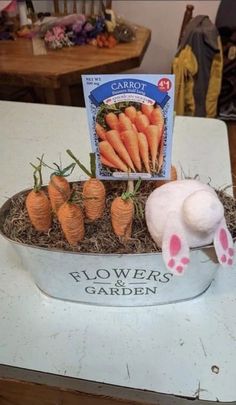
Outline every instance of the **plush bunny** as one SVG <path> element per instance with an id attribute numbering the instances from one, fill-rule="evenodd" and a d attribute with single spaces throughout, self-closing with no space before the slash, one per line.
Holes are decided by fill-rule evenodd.
<path id="1" fill-rule="evenodd" d="M 150 233 L 157 246 L 161 248 L 164 261 L 167 268 L 177 275 L 183 274 L 184 270 L 187 266 L 189 262 L 189 248 L 200 247 L 209 244 L 213 242 L 219 262 L 223 265 L 228 266 L 232 265 L 234 252 L 232 238 L 226 224 L 224 216 L 224 209 L 215 192 L 211 187 L 196 180 L 179 180 L 170 182 L 154 190 L 147 199 L 145 210 L 146 222 Z"/>

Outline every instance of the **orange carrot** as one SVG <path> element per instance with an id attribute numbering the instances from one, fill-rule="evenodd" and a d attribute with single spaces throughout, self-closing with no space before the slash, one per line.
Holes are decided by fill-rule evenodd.
<path id="1" fill-rule="evenodd" d="M 97 136 L 102 140 L 106 140 L 106 132 L 104 128 L 98 123 L 97 122 L 95 127 Z"/>
<path id="2" fill-rule="evenodd" d="M 134 171 L 135 171 L 135 169 L 131 159 L 123 143 L 120 138 L 119 132 L 115 130 L 111 130 L 107 132 L 107 140 L 113 148 L 114 150 L 118 155 L 127 165 L 129 167 Z"/>
<path id="3" fill-rule="evenodd" d="M 137 114 L 136 118 L 135 119 L 134 123 L 139 133 L 140 132 L 144 132 L 146 127 L 150 124 L 149 120 L 147 116 L 143 114 Z"/>
<path id="4" fill-rule="evenodd" d="M 161 135 L 159 126 L 155 125 L 149 125 L 145 130 L 145 134 L 147 138 L 148 143 L 151 155 L 152 163 L 152 167 L 155 172 L 157 155 L 158 151 L 158 147 L 161 139 Z"/>
<path id="5" fill-rule="evenodd" d="M 150 116 L 150 120 L 152 124 L 157 125 L 163 123 L 164 119 L 163 114 L 160 107 L 157 106 L 157 107 L 152 110 L 154 111 L 152 111 Z"/>
<path id="6" fill-rule="evenodd" d="M 85 214 L 87 218 L 93 221 L 102 217 L 104 212 L 105 206 L 105 196 L 106 194 L 104 184 L 100 180 L 96 179 L 95 157 L 95 153 L 90 153 L 90 163 L 91 171 L 89 172 L 85 167 L 73 154 L 69 149 L 67 152 L 75 161 L 78 165 L 91 179 L 85 181 L 83 187 L 83 194 Z M 100 143 L 107 142 L 108 141 L 103 141 Z"/>
<path id="7" fill-rule="evenodd" d="M 69 176 L 72 172 L 75 166 L 75 163 L 70 164 L 70 165 L 63 169 L 62 167 L 55 163 L 54 162 L 54 166 L 57 168 L 56 169 L 49 166 L 43 162 L 43 165 L 53 170 L 55 170 L 52 174 L 50 178 L 50 181 L 48 185 L 48 192 L 51 204 L 54 211 L 57 212 L 60 206 L 69 199 L 71 193 L 70 189 L 70 185 L 66 178 L 65 177 Z"/>
<path id="8" fill-rule="evenodd" d="M 142 160 L 144 164 L 145 168 L 148 173 L 150 173 L 149 156 L 149 148 L 146 136 L 143 133 L 139 132 L 138 134 L 139 152 Z"/>
<path id="9" fill-rule="evenodd" d="M 164 134 L 162 131 L 161 138 L 159 146 L 158 161 L 158 171 L 159 173 L 161 169 L 163 164 L 164 158 Z"/>
<path id="10" fill-rule="evenodd" d="M 119 116 L 119 130 L 122 131 L 130 129 L 132 129 L 132 123 L 129 117 L 124 114 L 125 113 L 120 113 Z"/>
<path id="11" fill-rule="evenodd" d="M 120 196 L 116 197 L 113 201 L 111 205 L 111 220 L 114 233 L 119 237 L 124 237 L 125 240 L 131 237 L 133 217 L 134 217 L 134 198 L 137 191 L 140 185 L 141 179 L 136 184 L 134 191 L 133 188 L 133 182 L 128 180 L 128 190 Z"/>
<path id="12" fill-rule="evenodd" d="M 142 104 L 141 106 L 141 110 L 143 114 L 145 114 L 150 120 L 150 116 L 154 108 L 154 106 L 152 105 Z"/>
<path id="13" fill-rule="evenodd" d="M 29 217 L 32 224 L 37 231 L 46 232 L 50 229 L 51 225 L 51 208 L 50 203 L 44 191 L 41 190 L 37 191 L 33 190 L 27 195 L 26 202 L 26 206 Z"/>
<path id="14" fill-rule="evenodd" d="M 100 155 L 101 163 L 104 165 L 109 167 L 112 168 L 118 169 L 117 167 L 108 160 L 101 154 Z"/>
<path id="15" fill-rule="evenodd" d="M 119 130 L 119 120 L 117 116 L 117 115 L 112 112 L 109 113 L 105 115 L 105 120 L 107 124 L 110 128 L 111 129 Z"/>
<path id="16" fill-rule="evenodd" d="M 70 187 L 69 183 L 64 177 L 56 175 L 52 175 L 48 186 L 48 192 L 52 207 L 52 209 L 56 212 L 57 212 L 60 206 L 66 201 L 67 201 L 70 195 Z"/>
<path id="17" fill-rule="evenodd" d="M 106 194 L 104 185 L 100 180 L 93 177 L 92 177 L 84 183 L 83 189 L 83 193 L 84 205 L 86 217 L 92 221 L 96 220 L 103 217 L 105 206 L 105 196 Z"/>
<path id="18" fill-rule="evenodd" d="M 118 236 L 127 239 L 131 237 L 132 226 L 134 210 L 134 204 L 132 200 L 125 200 L 121 198 L 123 197 L 116 197 L 113 201 L 111 205 L 111 220 L 114 233 Z"/>
<path id="19" fill-rule="evenodd" d="M 69 201 L 61 205 L 58 211 L 58 219 L 62 228 L 64 234 L 66 238 L 70 245 L 75 245 L 84 238 L 85 231 L 83 214 L 81 208 L 76 204 Z"/>
<path id="20" fill-rule="evenodd" d="M 132 124 L 132 129 L 137 133 L 138 133 L 137 126 L 136 128 L 135 124 Z"/>
<path id="21" fill-rule="evenodd" d="M 171 181 L 176 181 L 178 178 L 176 167 L 173 165 L 171 165 Z"/>
<path id="22" fill-rule="evenodd" d="M 34 180 L 34 188 L 29 193 L 26 198 L 26 207 L 30 220 L 32 224 L 36 230 L 42 232 L 46 232 L 50 229 L 52 220 L 51 209 L 50 201 L 44 191 L 41 189 L 42 185 L 42 176 L 41 172 L 42 168 L 42 157 L 38 166 L 31 164 L 34 169 L 34 174 L 33 172 Z"/>
<path id="23" fill-rule="evenodd" d="M 136 127 L 135 124 L 132 123 L 132 127 L 129 129 L 133 130 L 137 135 L 138 131 Z M 122 132 L 124 131 L 120 132 L 120 138 L 123 143 Z"/>
<path id="24" fill-rule="evenodd" d="M 156 187 L 158 187 L 162 186 L 162 185 L 170 182 L 171 181 L 176 181 L 177 179 L 177 171 L 174 165 L 171 165 L 171 169 L 170 178 L 169 180 L 157 180 L 156 183 Z"/>
<path id="25" fill-rule="evenodd" d="M 141 162 L 139 153 L 139 149 L 137 133 L 135 131 L 131 130 L 126 130 L 121 133 L 121 138 L 127 150 L 132 161 L 140 173 L 141 171 Z"/>
<path id="26" fill-rule="evenodd" d="M 162 133 L 164 129 L 164 119 L 162 111 L 160 107 L 155 107 L 151 113 L 150 118 L 151 124 L 155 125 L 159 125 Z"/>
<path id="27" fill-rule="evenodd" d="M 136 117 L 137 111 L 135 107 L 131 105 L 131 106 L 126 107 L 125 109 L 125 113 L 128 118 L 129 116 L 129 118 L 133 124 Z"/>
<path id="28" fill-rule="evenodd" d="M 119 170 L 123 172 L 127 172 L 128 170 L 127 166 L 124 163 L 119 157 L 116 153 L 113 148 L 108 141 L 101 141 L 99 144 L 99 149 L 101 154 L 108 160 L 118 168 L 119 168 Z"/>

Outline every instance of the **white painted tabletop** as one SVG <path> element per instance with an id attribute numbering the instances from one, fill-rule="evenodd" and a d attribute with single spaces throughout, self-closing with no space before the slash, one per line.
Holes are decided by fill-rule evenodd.
<path id="1" fill-rule="evenodd" d="M 88 306 L 81 304 L 62 301 L 47 297 L 39 291 L 6 240 L 0 236 L 0 363 L 7 365 L 133 388 L 215 401 L 236 401 L 235 369 L 236 359 L 236 268 L 220 270 L 215 280 L 206 293 L 191 301 L 168 305 L 138 308 L 119 308 Z M 87 164 L 86 156 L 90 150 L 85 109 L 78 108 L 6 102 L 0 102 L 0 205 L 10 196 L 32 185 L 32 174 L 29 162 L 44 153 L 48 162 L 57 161 L 61 151 L 64 164 L 71 162 L 64 152 L 69 147 Z M 230 166 L 226 126 L 220 121 L 211 119 L 176 117 L 174 132 L 173 163 L 182 168 L 186 175 L 198 174 L 203 181 L 210 179 L 213 186 L 223 187 L 231 184 Z M 75 170 L 71 180 L 80 178 Z M 212 366 L 218 366 L 218 373 L 212 372 Z"/>

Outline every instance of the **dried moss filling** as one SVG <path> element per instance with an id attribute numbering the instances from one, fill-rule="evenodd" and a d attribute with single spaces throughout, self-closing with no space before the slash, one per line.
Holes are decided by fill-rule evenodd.
<path id="1" fill-rule="evenodd" d="M 110 207 L 113 199 L 126 190 L 127 182 L 105 182 L 107 196 L 106 203 L 106 207 L 103 218 L 100 221 L 92 222 L 85 220 L 85 227 L 86 231 L 84 240 L 74 247 L 70 246 L 64 237 L 56 216 L 54 216 L 52 226 L 47 234 L 38 232 L 34 229 L 29 220 L 25 205 L 26 192 L 19 193 L 17 196 L 11 199 L 11 207 L 4 221 L 2 228 L 3 232 L 6 236 L 14 241 L 29 245 L 45 248 L 60 250 L 89 253 L 115 253 L 119 254 L 130 253 L 149 253 L 158 251 L 157 247 L 149 234 L 144 217 L 137 215 L 134 219 L 132 231 L 132 239 L 124 241 L 115 236 L 112 229 L 110 217 Z M 219 198 L 224 205 L 226 220 L 229 230 L 234 238 L 236 237 L 236 200 L 232 197 L 228 195 L 222 190 L 216 190 Z M 139 191 L 136 197 L 140 207 L 144 210 L 146 199 L 155 187 L 155 182 L 143 182 Z M 77 183 L 73 183 L 72 186 L 77 196 L 78 201 L 81 201 L 82 182 Z"/>

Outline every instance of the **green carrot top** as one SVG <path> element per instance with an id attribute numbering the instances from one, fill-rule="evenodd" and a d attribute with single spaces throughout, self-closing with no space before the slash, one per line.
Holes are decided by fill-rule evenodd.
<path id="1" fill-rule="evenodd" d="M 30 165 L 34 168 L 33 175 L 34 181 L 34 185 L 33 189 L 35 192 L 39 192 L 42 186 L 43 181 L 42 178 L 42 170 L 43 156 L 44 156 L 43 154 L 41 158 L 38 158 L 39 162 L 39 164 L 38 165 L 34 165 L 34 164 L 30 162 Z"/>
<path id="2" fill-rule="evenodd" d="M 71 163 L 71 164 L 64 168 L 62 167 L 62 163 L 60 160 L 60 164 L 53 162 L 54 167 L 49 166 L 49 165 L 42 161 L 42 165 L 45 167 L 49 168 L 49 169 L 53 170 L 51 177 L 54 175 L 64 177 L 68 177 L 73 171 L 76 164 L 77 163 Z M 39 157 L 38 160 L 40 160 Z"/>
<path id="3" fill-rule="evenodd" d="M 66 151 L 73 160 L 75 160 L 75 161 L 83 172 L 87 175 L 92 178 L 95 178 L 96 176 L 96 168 L 95 153 L 90 153 L 90 171 L 80 162 L 78 158 L 75 157 L 75 156 L 70 149 L 66 149 L 68 150 Z"/>
<path id="4" fill-rule="evenodd" d="M 139 178 L 134 188 L 133 187 L 133 181 L 128 181 L 128 186 L 126 191 L 122 193 L 121 197 L 123 200 L 134 199 L 134 198 L 138 191 L 140 187 L 142 179 L 140 178 Z"/>

